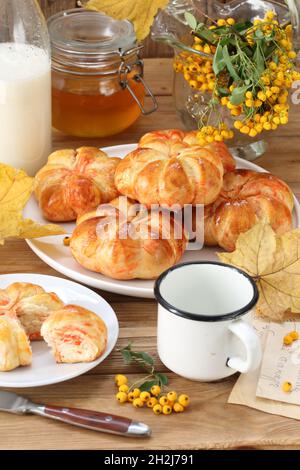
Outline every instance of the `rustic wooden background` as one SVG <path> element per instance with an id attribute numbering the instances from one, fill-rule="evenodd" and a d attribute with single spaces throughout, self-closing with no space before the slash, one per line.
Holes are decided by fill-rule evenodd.
<path id="1" fill-rule="evenodd" d="M 46 17 L 48 17 L 62 10 L 79 7 L 82 2 L 75 0 L 39 0 Z M 157 43 L 148 38 L 145 42 L 144 57 L 172 57 L 173 53 L 170 47 Z M 207 12 L 209 9 L 209 4 L 214 0 L 199 0 L 203 5 L 203 11 Z M 224 3 L 228 3 L 229 0 L 219 0 Z"/>

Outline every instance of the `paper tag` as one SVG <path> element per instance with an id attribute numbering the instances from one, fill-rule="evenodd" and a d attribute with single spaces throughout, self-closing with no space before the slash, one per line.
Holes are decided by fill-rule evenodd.
<path id="1" fill-rule="evenodd" d="M 262 398 L 300 405 L 300 340 L 295 341 L 290 345 L 287 346 L 283 344 L 283 337 L 293 330 L 300 332 L 300 322 L 290 321 L 280 324 L 274 323 L 270 323 L 265 345 L 264 353 L 256 391 L 256 396 Z M 284 392 L 282 389 L 284 382 L 292 382 L 292 392 Z"/>

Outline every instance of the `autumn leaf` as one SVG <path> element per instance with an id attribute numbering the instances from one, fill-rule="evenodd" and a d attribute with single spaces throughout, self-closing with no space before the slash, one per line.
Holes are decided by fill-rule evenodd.
<path id="1" fill-rule="evenodd" d="M 22 215 L 22 211 L 30 197 L 33 191 L 34 179 L 30 177 L 22 170 L 17 170 L 7 165 L 0 164 L 0 245 L 4 244 L 5 239 L 13 237 L 22 238 L 33 238 L 45 236 L 54 235 L 65 233 L 60 227 L 52 224 L 45 225 L 41 225 L 29 219 L 24 219 Z"/>
<path id="2" fill-rule="evenodd" d="M 268 319 L 275 321 L 283 320 L 285 312 L 300 313 L 300 229 L 292 230 L 281 236 L 277 236 L 269 224 L 257 224 L 247 232 L 240 235 L 236 244 L 236 250 L 232 253 L 219 253 L 218 255 L 221 261 L 235 266 L 244 270 L 255 279 L 259 290 L 259 300 L 256 309 L 258 314 Z"/>
<path id="3" fill-rule="evenodd" d="M 33 179 L 26 174 L 23 170 L 16 170 L 12 167 L 0 163 L 0 215 L 5 212 L 18 210 L 22 210 L 25 206 L 32 192 L 33 184 Z"/>
<path id="4" fill-rule="evenodd" d="M 92 10 L 104 12 L 107 15 L 120 20 L 126 19 L 131 21 L 134 25 L 137 38 L 139 41 L 145 39 L 148 35 L 155 17 L 159 9 L 164 9 L 170 1 L 168 0 L 90 0 L 86 3 L 85 8 Z"/>

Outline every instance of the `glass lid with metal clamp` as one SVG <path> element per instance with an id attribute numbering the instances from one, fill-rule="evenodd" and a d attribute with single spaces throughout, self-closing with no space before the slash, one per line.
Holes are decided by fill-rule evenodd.
<path id="1" fill-rule="evenodd" d="M 103 137 L 116 134 L 124 130 L 136 121 L 140 114 L 149 114 L 157 110 L 157 103 L 155 98 L 144 79 L 144 65 L 140 53 L 143 46 L 138 44 L 136 38 L 132 24 L 128 20 L 119 21 L 111 18 L 102 13 L 80 9 L 73 9 L 54 15 L 49 19 L 48 24 L 52 48 L 52 89 L 53 123 L 54 127 L 70 135 L 82 137 Z M 152 102 L 149 109 L 145 107 L 145 98 L 146 92 L 150 97 Z"/>

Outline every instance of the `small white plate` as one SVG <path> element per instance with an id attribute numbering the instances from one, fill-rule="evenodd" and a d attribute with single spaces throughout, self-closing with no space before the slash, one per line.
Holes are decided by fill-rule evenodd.
<path id="1" fill-rule="evenodd" d="M 16 282 L 26 282 L 36 284 L 42 287 L 48 292 L 55 292 L 65 304 L 75 304 L 90 310 L 99 316 L 106 324 L 108 332 L 108 340 L 105 353 L 95 361 L 87 363 L 69 364 L 57 364 L 55 361 L 50 349 L 44 341 L 31 342 L 33 354 L 32 366 L 21 367 L 9 372 L 0 372 L 0 387 L 22 388 L 42 386 L 62 382 L 68 380 L 83 374 L 100 364 L 110 353 L 113 349 L 117 341 L 119 332 L 119 327 L 117 318 L 113 309 L 102 297 L 86 287 L 71 281 L 56 277 L 39 274 L 8 274 L 0 276 L 0 288 L 5 288 L 10 284 Z"/>
<path id="2" fill-rule="evenodd" d="M 68 247 L 63 246 L 63 240 L 64 236 L 53 236 L 37 239 L 27 240 L 28 245 L 37 255 L 41 259 L 47 264 L 57 271 L 79 282 L 81 282 L 92 287 L 120 294 L 145 298 L 154 298 L 154 292 L 153 294 L 154 281 L 144 280 L 137 280 L 123 281 L 111 279 L 100 274 L 89 271 L 78 264 L 73 258 Z M 205 247 L 199 251 L 186 251 L 180 262 L 206 260 L 217 260 L 216 251 L 216 247 Z M 27 204 L 23 215 L 41 223 L 47 223 L 42 214 L 33 195 Z M 137 147 L 137 144 L 127 144 L 105 148 L 101 149 L 114 158 L 116 156 L 123 158 Z M 236 157 L 237 168 L 241 168 L 253 170 L 259 172 L 267 171 L 253 163 Z M 293 215 L 293 219 L 294 227 L 300 227 L 300 205 L 295 197 L 295 207 Z M 60 224 L 70 235 L 75 227 L 75 223 Z"/>

